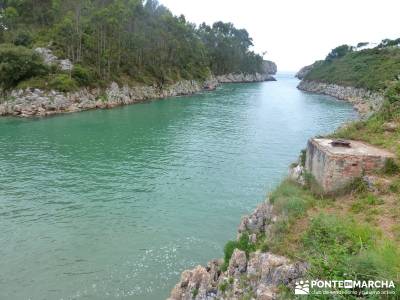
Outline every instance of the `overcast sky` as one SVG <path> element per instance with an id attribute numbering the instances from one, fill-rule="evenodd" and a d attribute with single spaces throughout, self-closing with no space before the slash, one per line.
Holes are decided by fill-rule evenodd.
<path id="1" fill-rule="evenodd" d="M 361 41 L 378 42 L 384 38 L 400 38 L 400 0 L 249 0 L 159 0 L 160 3 L 165 5 L 176 15 L 184 14 L 187 20 L 198 24 L 204 21 L 209 24 L 219 20 L 226 22 L 231 22 L 237 27 L 247 29 L 253 39 L 255 51 L 260 52 L 267 51 L 265 58 L 276 62 L 280 71 L 296 71 L 301 67 L 323 58 L 333 48 L 344 43 L 354 45 Z"/>

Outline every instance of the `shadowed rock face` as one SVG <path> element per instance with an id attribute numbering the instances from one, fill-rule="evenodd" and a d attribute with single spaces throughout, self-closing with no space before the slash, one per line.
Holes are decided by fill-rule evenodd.
<path id="1" fill-rule="evenodd" d="M 230 74 L 220 75 L 216 77 L 219 83 L 241 83 L 258 82 L 269 81 L 273 81 L 277 80 L 271 75 L 266 73 L 261 74 L 261 73 L 250 74 L 238 73 L 232 73 Z"/>
<path id="2" fill-rule="evenodd" d="M 268 252 L 262 252 L 258 251 L 251 253 L 247 256 L 245 252 L 235 248 L 229 263 L 228 267 L 226 272 L 220 271 L 224 260 L 214 260 L 208 263 L 206 267 L 198 266 L 192 270 L 187 270 L 182 273 L 180 282 L 173 288 L 169 300 L 189 300 L 236 299 L 238 300 L 250 296 L 257 299 L 278 299 L 278 288 L 281 284 L 293 289 L 295 282 L 303 278 L 308 268 L 308 264 L 303 262 L 292 262 L 288 258 Z M 272 234 L 270 229 L 272 224 L 276 222 L 280 217 L 273 213 L 273 207 L 269 202 L 264 202 L 258 206 L 251 215 L 243 217 L 238 229 L 238 239 L 243 232 L 250 233 L 250 242 L 257 243 L 257 235 L 265 234 L 267 238 Z"/>
<path id="3" fill-rule="evenodd" d="M 268 60 L 264 60 L 263 63 L 263 73 L 271 75 L 275 75 L 277 72 L 277 65 L 273 62 Z"/>

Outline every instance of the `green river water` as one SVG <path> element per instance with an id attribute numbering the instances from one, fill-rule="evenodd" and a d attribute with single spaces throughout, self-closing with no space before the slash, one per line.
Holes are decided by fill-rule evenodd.
<path id="1" fill-rule="evenodd" d="M 291 74 L 278 75 L 278 81 L 252 84 L 226 84 L 215 91 L 105 110 L 90 111 L 39 119 L 0 118 L 0 299 L 165 299 L 183 270 L 222 256 L 223 246 L 227 240 L 235 238 L 237 226 L 242 215 L 250 212 L 285 175 L 289 164 L 295 160 L 309 137 L 331 131 L 345 121 L 357 117 L 350 104 L 324 96 L 308 94 L 295 89 L 298 82 Z"/>

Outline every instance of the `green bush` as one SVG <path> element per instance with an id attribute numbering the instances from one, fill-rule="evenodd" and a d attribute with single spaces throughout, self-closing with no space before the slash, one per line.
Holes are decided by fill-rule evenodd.
<path id="1" fill-rule="evenodd" d="M 387 175 L 394 175 L 400 172 L 400 168 L 392 158 L 387 158 L 389 159 L 386 159 L 382 172 Z"/>
<path id="2" fill-rule="evenodd" d="M 49 82 L 49 86 L 53 89 L 63 92 L 69 92 L 77 89 L 77 84 L 75 80 L 69 77 L 69 75 L 65 74 L 58 74 Z"/>
<path id="3" fill-rule="evenodd" d="M 247 256 L 252 252 L 256 251 L 256 247 L 255 245 L 250 243 L 249 239 L 249 235 L 247 233 L 243 233 L 240 237 L 238 241 L 228 241 L 225 246 L 224 249 L 224 263 L 222 267 L 223 272 L 224 271 L 228 269 L 227 268 L 229 264 L 230 259 L 235 249 L 240 249 L 238 250 L 246 251 L 245 252 Z"/>
<path id="4" fill-rule="evenodd" d="M 17 86 L 18 89 L 22 89 L 33 88 L 44 89 L 44 90 L 48 88 L 48 79 L 47 77 L 43 77 L 39 76 L 37 77 L 33 77 L 31 78 L 20 82 Z"/>
<path id="5" fill-rule="evenodd" d="M 17 35 L 14 40 L 14 44 L 18 46 L 24 46 L 26 47 L 31 45 L 33 39 L 30 33 L 26 31 L 19 31 Z"/>
<path id="6" fill-rule="evenodd" d="M 35 76 L 47 74 L 48 68 L 44 64 L 42 59 L 39 54 L 30 49 L 21 46 L 17 46 L 9 44 L 0 45 L 0 86 L 3 91 L 15 87 L 20 82 Z"/>
<path id="7" fill-rule="evenodd" d="M 305 79 L 348 86 L 364 88 L 371 90 L 383 90 L 388 87 L 388 83 L 394 81 L 400 73 L 400 48 L 386 48 L 384 49 L 369 49 L 353 52 L 349 52 L 342 57 L 331 60 L 326 60 L 316 66 L 306 75 Z"/>
<path id="8" fill-rule="evenodd" d="M 387 90 L 385 94 L 386 97 L 389 101 L 391 103 L 399 102 L 400 100 L 400 81 L 397 81 L 397 82 L 390 86 Z"/>
<path id="9" fill-rule="evenodd" d="M 86 68 L 80 65 L 76 64 L 77 65 L 74 65 L 72 72 L 72 77 L 79 85 L 80 86 L 86 86 L 90 85 L 93 79 L 93 77 L 90 71 Z"/>

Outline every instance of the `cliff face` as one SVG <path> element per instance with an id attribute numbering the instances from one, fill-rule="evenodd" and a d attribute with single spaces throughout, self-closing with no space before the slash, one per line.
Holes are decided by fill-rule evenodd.
<path id="1" fill-rule="evenodd" d="M 321 61 L 317 61 L 312 64 L 307 66 L 305 66 L 298 71 L 295 75 L 295 77 L 301 80 L 305 78 L 315 66 L 323 62 Z"/>
<path id="2" fill-rule="evenodd" d="M 187 270 L 182 273 L 180 281 L 172 290 L 169 300 L 193 300 L 232 299 L 276 299 L 278 296 L 278 287 L 283 285 L 289 288 L 294 288 L 295 282 L 304 276 L 309 264 L 302 262 L 294 262 L 282 256 L 276 255 L 270 252 L 261 252 L 260 250 L 250 253 L 235 248 L 226 271 L 222 271 L 223 260 L 214 260 L 208 263 L 206 267 L 198 266 L 192 270 Z M 256 210 L 250 215 L 243 218 L 238 229 L 238 241 L 242 234 L 249 234 L 250 243 L 256 245 L 261 236 L 270 237 L 273 233 L 272 227 L 277 222 L 284 217 L 274 214 L 272 204 L 265 202 L 258 206 Z"/>
<path id="3" fill-rule="evenodd" d="M 24 117 L 39 116 L 45 116 L 62 113 L 67 113 L 93 109 L 102 109 L 141 102 L 150 99 L 157 99 L 182 95 L 189 95 L 204 90 L 213 90 L 221 83 L 261 82 L 275 80 L 270 74 L 240 74 L 228 74 L 215 77 L 213 76 L 203 82 L 192 80 L 186 80 L 180 81 L 174 84 L 161 87 L 155 86 L 119 86 L 114 81 L 107 89 L 93 88 L 95 89 L 83 88 L 74 92 L 65 93 L 53 90 L 48 91 L 37 89 L 13 90 L 6 101 L 0 103 L 0 116 L 8 115 Z"/>
<path id="4" fill-rule="evenodd" d="M 237 74 L 231 74 L 221 75 L 216 77 L 219 83 L 239 83 L 256 82 L 271 81 L 275 81 L 276 79 L 271 75 L 267 73 L 261 73 L 263 74 L 258 73 L 252 74 L 246 74 L 241 73 Z"/>
<path id="5" fill-rule="evenodd" d="M 368 115 L 373 112 L 379 110 L 385 100 L 383 94 L 377 92 L 373 92 L 362 88 L 358 88 L 342 86 L 335 84 L 331 84 L 313 81 L 302 80 L 298 86 L 299 89 L 304 91 L 327 95 L 332 96 L 338 99 L 343 100 L 350 102 L 361 115 L 364 116 Z"/>
<path id="6" fill-rule="evenodd" d="M 263 63 L 262 68 L 263 66 L 263 73 L 267 74 L 274 75 L 277 73 L 277 65 L 273 62 L 268 60 L 264 60 Z"/>
<path id="7" fill-rule="evenodd" d="M 196 81 L 182 81 L 161 89 L 153 86 L 144 86 L 130 87 L 126 86 L 120 87 L 114 82 L 105 90 L 97 88 L 93 89 L 85 88 L 75 92 L 65 93 L 54 91 L 45 91 L 37 89 L 16 90 L 11 92 L 9 100 L 0 104 L 0 115 L 11 115 L 24 117 L 35 116 L 46 116 L 61 113 L 74 112 L 98 108 L 110 108 L 118 106 L 140 102 L 149 99 L 163 98 L 172 96 L 192 94 L 201 90 L 204 88 L 213 89 L 218 83 L 215 79 L 211 79 L 203 84 Z"/>

